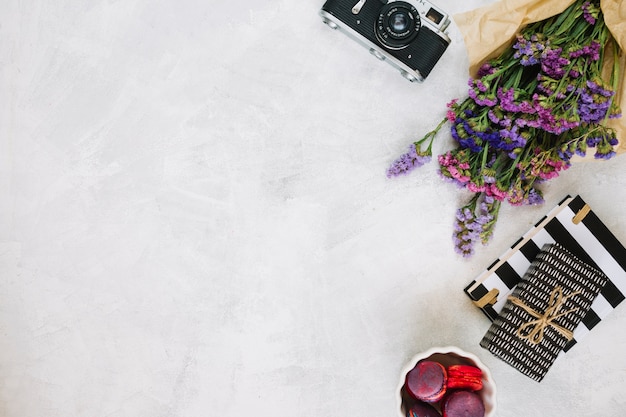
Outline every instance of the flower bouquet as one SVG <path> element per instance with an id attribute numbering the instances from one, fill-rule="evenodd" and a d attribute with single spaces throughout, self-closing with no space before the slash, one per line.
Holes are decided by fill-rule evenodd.
<path id="1" fill-rule="evenodd" d="M 386 173 L 390 177 L 405 174 L 431 160 L 433 141 L 442 127 L 448 125 L 457 147 L 438 156 L 441 177 L 472 193 L 470 200 L 457 211 L 453 235 L 456 251 L 466 257 L 472 255 L 477 242 L 487 243 L 492 235 L 502 202 L 506 201 L 513 206 L 543 203 L 542 191 L 537 186 L 570 167 L 573 157 L 591 152 L 596 159 L 610 159 L 616 154 L 614 148 L 618 143 L 616 131 L 607 122 L 622 115 L 616 95 L 620 83 L 619 46 L 606 25 L 598 0 L 577 0 L 562 12 L 546 19 L 527 24 L 498 55 L 483 62 L 475 76 L 470 78 L 468 97 L 462 101 L 452 100 L 448 105 L 446 117 L 430 132 L 409 147 L 409 151 L 393 162 Z"/>

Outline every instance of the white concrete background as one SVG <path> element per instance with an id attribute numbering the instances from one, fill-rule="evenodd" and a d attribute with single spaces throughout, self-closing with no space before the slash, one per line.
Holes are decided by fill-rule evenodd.
<path id="1" fill-rule="evenodd" d="M 234 416 L 394 416 L 398 371 L 413 354 L 435 345 L 455 345 L 475 353 L 490 367 L 497 382 L 499 416 L 621 416 L 626 405 L 626 359 L 624 355 L 626 308 L 621 306 L 586 339 L 556 364 L 541 384 L 531 381 L 477 346 L 489 323 L 461 291 L 469 281 L 566 194 L 581 194 L 621 239 L 625 242 L 626 160 L 579 164 L 545 187 L 546 206 L 529 208 L 503 208 L 494 240 L 468 261 L 454 254 L 450 237 L 455 209 L 468 197 L 438 178 L 434 163 L 407 177 L 388 181 L 384 170 L 412 141 L 442 117 L 448 100 L 466 95 L 467 57 L 457 26 L 449 28 L 453 43 L 425 84 L 413 86 L 350 39 L 325 27 L 316 14 L 323 1 L 129 0 L 3 0 L 0 9 L 0 415 L 9 417 Z M 468 10 L 491 0 L 438 1 L 450 14 Z M 444 134 L 434 149 L 440 154 L 452 144 Z"/>

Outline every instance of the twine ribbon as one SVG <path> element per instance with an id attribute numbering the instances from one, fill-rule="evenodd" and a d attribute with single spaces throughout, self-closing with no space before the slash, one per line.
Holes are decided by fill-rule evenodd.
<path id="1" fill-rule="evenodd" d="M 557 285 L 554 289 L 551 294 L 548 306 L 543 314 L 539 313 L 528 306 L 520 299 L 509 295 L 509 300 L 515 305 L 520 307 L 534 317 L 535 319 L 528 322 L 520 326 L 516 334 L 519 338 L 524 339 L 535 345 L 541 343 L 546 328 L 552 327 L 562 335 L 569 341 L 573 338 L 573 332 L 565 328 L 554 322 L 555 320 L 572 312 L 578 310 L 578 308 L 573 308 L 566 311 L 560 312 L 559 311 L 568 299 L 581 293 L 577 291 L 565 296 L 561 287 Z"/>

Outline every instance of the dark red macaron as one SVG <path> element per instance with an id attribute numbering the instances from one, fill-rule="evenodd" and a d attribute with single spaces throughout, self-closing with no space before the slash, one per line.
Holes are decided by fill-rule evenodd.
<path id="1" fill-rule="evenodd" d="M 443 397 L 446 391 L 447 376 L 445 367 L 439 363 L 433 361 L 425 360 L 417 363 L 415 367 L 406 374 L 405 386 L 408 393 L 415 398 L 423 402 L 432 403 L 440 401 Z"/>
<path id="2" fill-rule="evenodd" d="M 412 406 L 407 413 L 407 417 L 441 417 L 441 415 L 434 407 L 429 404 L 421 402 L 418 402 Z"/>
<path id="3" fill-rule="evenodd" d="M 482 377 L 482 371 L 477 367 L 470 365 L 452 365 L 447 368 L 447 389 L 466 389 L 474 391 L 480 390 L 483 386 Z"/>
<path id="4" fill-rule="evenodd" d="M 442 405 L 443 417 L 484 417 L 485 413 L 485 409 L 484 404 L 480 396 L 476 392 L 464 390 L 459 390 L 451 393 L 447 396 Z"/>

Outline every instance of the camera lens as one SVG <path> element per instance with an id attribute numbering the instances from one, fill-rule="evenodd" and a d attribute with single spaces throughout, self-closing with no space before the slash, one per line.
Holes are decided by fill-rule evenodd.
<path id="1" fill-rule="evenodd" d="M 404 32 L 408 29 L 409 25 L 409 17 L 403 12 L 397 12 L 391 16 L 390 20 L 392 25 L 390 25 L 394 32 L 398 33 Z"/>
<path id="2" fill-rule="evenodd" d="M 407 46 L 416 36 L 420 28 L 421 21 L 418 13 L 415 7 L 408 3 L 401 1 L 393 1 L 382 7 L 376 26 L 376 35 L 378 40 L 386 47 L 390 49 L 401 49 Z"/>

